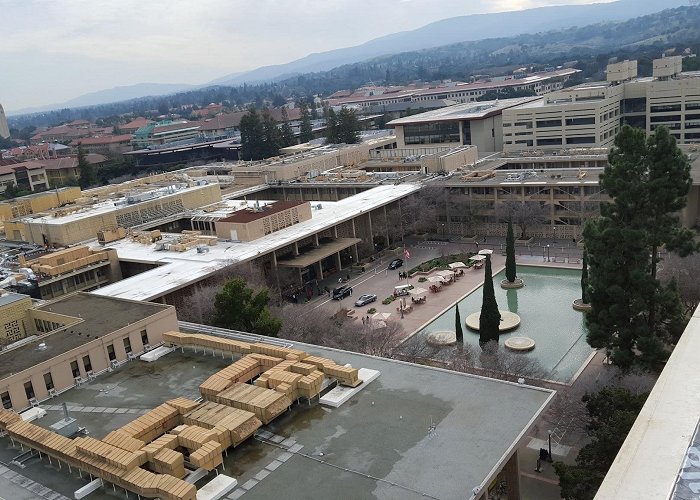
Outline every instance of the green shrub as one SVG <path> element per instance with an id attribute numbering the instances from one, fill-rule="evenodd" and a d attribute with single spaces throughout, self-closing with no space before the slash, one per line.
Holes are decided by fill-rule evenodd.
<path id="1" fill-rule="evenodd" d="M 423 276 L 422 276 L 418 278 L 418 282 L 422 283 L 427 281 L 427 278 Z"/>
<path id="2" fill-rule="evenodd" d="M 367 314 L 375 314 L 377 312 L 376 309 L 377 308 L 372 307 L 367 310 Z"/>

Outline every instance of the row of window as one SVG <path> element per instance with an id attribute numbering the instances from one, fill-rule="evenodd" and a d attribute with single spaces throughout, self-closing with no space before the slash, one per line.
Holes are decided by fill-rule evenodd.
<path id="1" fill-rule="evenodd" d="M 459 123 L 455 122 L 439 122 L 437 123 L 415 125 L 408 125 L 404 126 L 404 140 L 405 144 L 425 144 L 448 143 L 460 143 Z"/>
<path id="2" fill-rule="evenodd" d="M 0 395 L 0 401 L 4 409 L 11 409 L 12 405 L 11 396 L 7 390 Z M 43 380 L 47 391 L 52 391 L 55 387 L 51 372 L 50 371 L 43 374 Z M 29 400 L 36 397 L 32 381 L 30 380 L 24 383 L 25 396 Z M 90 355 L 86 354 L 81 358 L 85 374 L 93 370 Z M 73 378 L 81 377 L 81 372 L 77 359 L 70 362 L 70 367 Z M 107 349 L 108 357 L 110 361 L 116 360 L 116 354 L 113 344 L 107 344 Z M 133 352 L 131 346 L 130 339 L 128 336 L 122 339 L 123 345 L 127 355 Z M 149 344 L 147 330 L 141 330 L 140 334 L 142 342 L 144 346 Z"/>

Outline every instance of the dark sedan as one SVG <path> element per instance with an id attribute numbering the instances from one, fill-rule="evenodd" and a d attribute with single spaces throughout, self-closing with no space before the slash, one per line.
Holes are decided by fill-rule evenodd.
<path id="1" fill-rule="evenodd" d="M 388 267 L 389 270 L 394 270 L 403 266 L 404 261 L 401 259 L 395 259 L 390 262 L 390 263 Z"/>

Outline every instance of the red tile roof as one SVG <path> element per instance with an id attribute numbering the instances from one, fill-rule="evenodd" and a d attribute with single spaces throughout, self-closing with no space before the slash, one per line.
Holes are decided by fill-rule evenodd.
<path id="1" fill-rule="evenodd" d="M 76 146 L 80 144 L 87 146 L 92 145 L 105 145 L 119 143 L 126 143 L 130 142 L 132 138 L 131 134 L 123 134 L 121 135 L 116 135 L 96 137 L 91 137 L 76 139 L 69 144 L 72 146 Z"/>

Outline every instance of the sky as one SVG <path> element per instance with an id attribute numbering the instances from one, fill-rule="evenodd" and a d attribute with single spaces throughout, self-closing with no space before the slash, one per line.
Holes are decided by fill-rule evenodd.
<path id="1" fill-rule="evenodd" d="M 29 107 L 58 103 L 94 91 L 145 82 L 201 84 L 228 74 L 291 61 L 312 53 L 356 45 L 387 34 L 414 29 L 441 19 L 463 15 L 514 10 L 561 4 L 590 4 L 596 0 L 293 0 L 32 0 L 0 0 L 0 102 L 8 112 Z"/>

